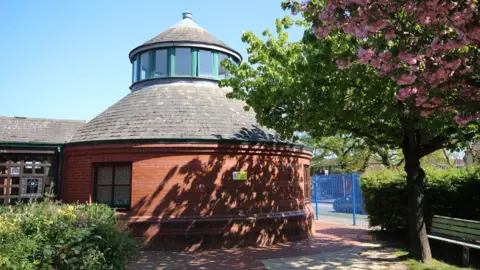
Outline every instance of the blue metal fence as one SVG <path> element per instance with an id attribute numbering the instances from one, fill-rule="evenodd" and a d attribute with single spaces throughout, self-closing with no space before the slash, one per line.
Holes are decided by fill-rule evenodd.
<path id="1" fill-rule="evenodd" d="M 336 175 L 315 175 L 311 177 L 312 202 L 315 210 L 315 218 L 318 220 L 325 220 L 362 226 L 368 226 L 367 216 L 364 207 L 364 201 L 360 185 L 360 178 L 358 174 L 340 174 Z"/>

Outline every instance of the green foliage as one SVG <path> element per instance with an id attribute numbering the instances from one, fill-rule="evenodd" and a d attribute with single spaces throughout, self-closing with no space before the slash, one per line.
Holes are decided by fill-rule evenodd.
<path id="1" fill-rule="evenodd" d="M 0 208 L 0 269 L 125 269 L 127 262 L 134 258 L 137 251 L 136 241 L 129 237 L 128 233 L 117 220 L 114 210 L 104 205 L 86 205 L 82 204 L 74 205 L 62 204 L 48 200 L 41 202 L 35 202 Z"/>
<path id="2" fill-rule="evenodd" d="M 425 169 L 426 176 L 425 187 L 425 218 L 428 226 L 431 222 L 433 215 L 439 215 L 476 220 L 480 220 L 480 196 L 477 194 L 480 189 L 480 167 L 474 167 L 466 169 L 461 169 L 455 168 L 444 170 L 430 167 Z M 365 201 L 365 208 L 369 216 L 369 222 L 371 226 L 379 226 L 384 229 L 389 230 L 405 229 L 407 225 L 407 204 L 406 173 L 400 170 L 382 170 L 364 174 L 361 179 L 362 183 L 362 189 Z"/>

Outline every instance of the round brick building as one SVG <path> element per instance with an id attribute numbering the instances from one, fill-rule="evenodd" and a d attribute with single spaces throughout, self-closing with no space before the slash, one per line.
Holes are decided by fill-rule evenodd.
<path id="1" fill-rule="evenodd" d="M 252 244 L 263 245 L 283 240 L 307 237 L 312 231 L 312 212 L 309 203 L 309 166 L 312 153 L 302 145 L 283 140 L 274 131 L 258 125 L 253 111 L 244 111 L 244 102 L 226 98 L 229 89 L 218 87 L 218 80 L 230 76 L 220 64 L 225 58 L 237 64 L 242 61 L 240 54 L 195 24 L 190 13 L 185 12 L 182 20 L 152 39 L 131 51 L 129 56 L 133 67 L 131 93 L 80 128 L 64 147 L 61 199 L 67 202 L 93 202 L 104 203 L 116 208 L 136 234 L 143 235 L 148 242 L 170 248 L 190 246 L 231 246 Z"/>

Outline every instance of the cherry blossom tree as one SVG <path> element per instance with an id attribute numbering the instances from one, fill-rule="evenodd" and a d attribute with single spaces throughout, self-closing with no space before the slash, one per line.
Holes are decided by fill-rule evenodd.
<path id="1" fill-rule="evenodd" d="M 365 139 L 386 148 L 398 148 L 402 150 L 407 180 L 410 252 L 416 259 L 426 261 L 431 259 L 423 208 L 425 173 L 421 166 L 421 159 L 434 152 L 446 148 L 453 150 L 463 146 L 479 132 L 479 51 L 476 32 L 478 13 L 478 7 L 472 2 L 462 2 L 452 7 L 449 2 L 437 1 L 435 5 L 424 1 L 344 0 L 313 0 L 307 3 L 296 0 L 285 0 L 282 4 L 283 8 L 302 15 L 302 19 L 294 21 L 289 17 L 276 21 L 277 36 L 267 30 L 262 33 L 265 40 L 248 31 L 243 34 L 242 39 L 247 44 L 248 62 L 237 66 L 227 61 L 223 63 L 233 77 L 220 82 L 220 86 L 230 86 L 233 91 L 227 96 L 244 100 L 255 111 L 259 123 L 275 129 L 288 138 L 299 132 L 305 132 L 315 139 L 346 134 Z M 288 42 L 288 32 L 283 31 L 295 24 L 305 28 L 303 39 L 297 42 Z M 455 12 L 465 12 L 466 22 L 454 27 L 448 26 Z M 448 8 L 448 19 L 442 21 L 440 10 L 445 13 Z M 433 9 L 437 12 L 433 15 L 420 15 Z"/>
<path id="2" fill-rule="evenodd" d="M 456 124 L 464 125 L 480 118 L 480 48 L 480 15 L 478 2 L 470 0 L 394 0 L 328 0 L 326 1 L 288 1 L 284 3 L 295 13 L 302 12 L 313 24 L 312 29 L 318 39 L 328 38 L 329 34 L 340 31 L 356 38 L 358 45 L 357 55 L 346 55 L 337 60 L 338 68 L 345 69 L 356 63 L 367 65 L 376 70 L 380 76 L 389 77 L 402 87 L 396 95 L 398 100 L 408 105 L 417 107 L 420 115 L 426 118 L 437 110 L 454 111 Z"/>

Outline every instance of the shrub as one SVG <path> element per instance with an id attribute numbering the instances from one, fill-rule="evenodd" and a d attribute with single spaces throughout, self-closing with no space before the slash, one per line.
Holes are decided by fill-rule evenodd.
<path id="1" fill-rule="evenodd" d="M 433 215 L 439 215 L 476 220 L 480 220 L 480 196 L 478 192 L 480 189 L 480 168 L 456 169 L 450 169 L 444 170 L 433 168 L 426 168 L 425 191 L 425 218 L 428 227 L 430 225 Z M 365 203 L 365 209 L 369 216 L 369 222 L 370 226 L 379 226 L 383 229 L 390 230 L 406 229 L 407 225 L 407 210 L 408 202 L 406 186 L 406 173 L 400 170 L 382 170 L 364 174 L 361 179 L 362 187 Z"/>
<path id="2" fill-rule="evenodd" d="M 87 205 L 79 204 L 75 205 L 63 204 L 49 200 L 41 202 L 33 202 L 0 208 L 0 269 L 124 269 L 127 263 L 135 257 L 137 250 L 136 241 L 128 236 L 128 232 L 122 224 L 118 222 L 113 209 L 104 205 Z"/>

